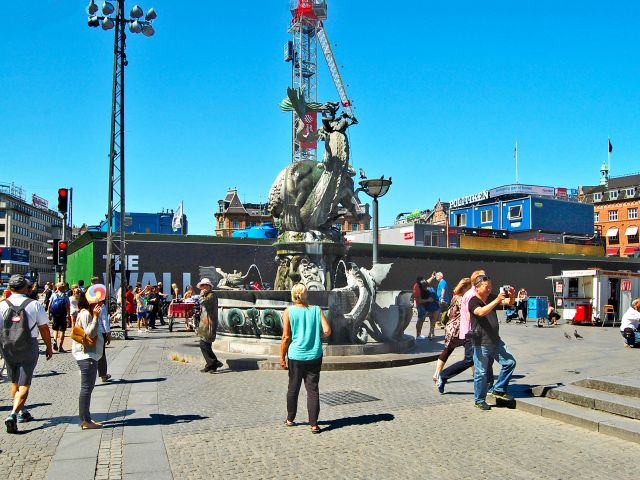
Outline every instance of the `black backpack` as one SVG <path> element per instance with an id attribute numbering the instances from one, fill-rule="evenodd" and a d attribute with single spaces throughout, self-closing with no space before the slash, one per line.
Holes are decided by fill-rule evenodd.
<path id="1" fill-rule="evenodd" d="M 32 360 L 33 345 L 31 331 L 28 324 L 28 319 L 24 308 L 35 300 L 28 298 L 20 305 L 15 306 L 5 300 L 8 307 L 4 314 L 2 321 L 2 328 L 0 331 L 0 346 L 5 359 L 11 364 L 18 364 L 27 361 Z"/>

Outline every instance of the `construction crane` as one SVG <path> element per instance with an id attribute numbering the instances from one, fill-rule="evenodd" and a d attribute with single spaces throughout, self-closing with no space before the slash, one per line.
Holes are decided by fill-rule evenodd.
<path id="1" fill-rule="evenodd" d="M 330 45 L 323 22 L 327 17 L 327 0 L 290 0 L 290 9 L 293 17 L 289 31 L 293 38 L 285 46 L 285 61 L 292 62 L 292 89 L 302 89 L 305 101 L 309 103 L 317 101 L 317 44 L 319 43 L 340 99 L 341 105 L 346 112 L 353 116 L 352 104 L 349 99 Z M 297 114 L 292 112 L 292 161 L 307 160 L 317 160 L 317 142 L 304 143 L 296 140 L 296 124 L 298 119 Z M 305 125 L 306 133 L 317 130 L 317 113 L 308 112 L 302 120 Z"/>

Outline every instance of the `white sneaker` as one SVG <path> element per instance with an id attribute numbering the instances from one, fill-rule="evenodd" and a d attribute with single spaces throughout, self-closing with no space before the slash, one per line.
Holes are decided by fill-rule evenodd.
<path id="1" fill-rule="evenodd" d="M 426 339 L 428 337 L 420 335 L 416 337 L 417 342 L 418 341 L 422 341 Z"/>

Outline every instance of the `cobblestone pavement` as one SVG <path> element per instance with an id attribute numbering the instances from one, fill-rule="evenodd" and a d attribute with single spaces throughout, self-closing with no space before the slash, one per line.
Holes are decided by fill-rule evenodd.
<path id="1" fill-rule="evenodd" d="M 63 434 L 69 424 L 77 424 L 78 396 L 80 381 L 78 366 L 70 353 L 61 354 L 54 352 L 53 358 L 47 362 L 42 354 L 38 363 L 27 403 L 27 407 L 35 418 L 34 422 L 19 424 L 20 435 L 7 435 L 4 428 L 4 419 L 11 410 L 12 404 L 10 397 L 9 385 L 5 380 L 0 385 L 0 413 L 2 420 L 0 435 L 0 471 L 12 473 L 9 478 L 31 479 L 44 479 L 52 458 Z M 122 348 L 124 344 L 115 342 L 107 350 L 108 358 L 115 358 Z M 41 345 L 41 352 L 44 352 L 44 345 Z"/>
<path id="2" fill-rule="evenodd" d="M 321 435 L 312 435 L 307 424 L 304 388 L 299 402 L 298 427 L 284 427 L 287 374 L 283 371 L 251 371 L 235 372 L 225 368 L 215 375 L 198 372 L 201 366 L 169 360 L 168 353 L 175 342 L 196 344 L 193 336 L 162 330 L 144 338 L 113 344 L 107 355 L 117 363 L 124 347 L 137 349 L 120 358 L 132 358 L 122 377 L 143 380 L 147 377 L 163 380 L 138 386 L 135 392 L 126 384 L 111 387 L 112 397 L 108 417 L 115 421 L 114 428 L 104 429 L 94 459 L 96 478 L 166 478 L 150 471 L 130 471 L 126 450 L 134 442 L 163 442 L 169 478 L 181 479 L 214 478 L 452 478 L 567 479 L 636 478 L 621 457 L 632 458 L 640 454 L 639 445 L 519 411 L 496 408 L 486 413 L 472 407 L 472 385 L 468 372 L 448 383 L 446 395 L 439 395 L 432 385 L 433 364 L 365 371 L 322 372 L 320 387 L 322 395 L 352 391 L 375 398 L 371 401 L 332 406 L 321 402 L 320 425 L 325 429 Z M 48 363 L 41 358 L 29 403 L 38 421 L 20 426 L 28 433 L 13 436 L 0 431 L 0 470 L 11 473 L 11 478 L 45 478 L 65 430 L 77 422 L 77 396 L 80 380 L 71 354 L 58 354 Z M 502 328 L 503 336 L 519 361 L 516 382 L 524 385 L 552 380 L 565 381 L 581 375 L 617 371 L 637 360 L 637 352 L 621 348 L 619 334 L 613 329 L 580 329 L 584 341 L 564 339 L 563 332 L 574 332 L 570 326 L 548 329 L 509 325 Z M 157 403 L 159 428 L 139 422 L 143 410 L 130 408 L 148 395 Z M 122 441 L 123 433 L 147 429 L 153 438 Z M 0 413 L 9 410 L 8 384 L 0 384 Z M 139 444 L 140 455 L 157 454 Z"/>

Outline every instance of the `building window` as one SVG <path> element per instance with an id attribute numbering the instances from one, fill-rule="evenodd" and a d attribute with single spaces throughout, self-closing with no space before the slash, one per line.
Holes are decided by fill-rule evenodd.
<path id="1" fill-rule="evenodd" d="M 602 197 L 602 193 L 598 192 L 599 193 L 594 193 L 593 198 L 594 201 L 601 201 Z"/>
<path id="2" fill-rule="evenodd" d="M 636 193 L 636 189 L 633 187 L 631 188 L 627 188 L 625 189 L 625 193 L 626 197 L 634 197 Z"/>
<path id="3" fill-rule="evenodd" d="M 614 221 L 618 220 L 618 211 L 616 210 L 609 210 L 608 213 L 608 220 L 610 221 Z"/>
<path id="4" fill-rule="evenodd" d="M 356 223 L 352 223 L 351 226 L 351 230 L 353 231 L 357 231 L 358 229 L 358 224 Z"/>
<path id="5" fill-rule="evenodd" d="M 600 213 L 596 212 L 594 214 L 594 223 L 598 223 L 599 221 L 599 214 Z"/>
<path id="6" fill-rule="evenodd" d="M 0 236 L 0 245 L 5 245 L 5 238 L 4 236 Z"/>
<path id="7" fill-rule="evenodd" d="M 638 217 L 638 208 L 636 207 L 632 208 L 629 208 L 628 211 L 628 219 L 637 219 Z"/>
<path id="8" fill-rule="evenodd" d="M 466 227 L 467 225 L 467 215 L 466 213 L 462 213 L 460 214 L 455 214 L 454 217 L 454 226 L 462 227 Z"/>
<path id="9" fill-rule="evenodd" d="M 522 205 L 516 205 L 514 206 L 510 206 L 508 210 L 508 219 L 511 220 L 522 220 Z"/>
<path id="10" fill-rule="evenodd" d="M 614 190 L 609 192 L 609 199 L 612 200 L 616 200 L 618 197 L 618 191 L 616 190 Z"/>
<path id="11" fill-rule="evenodd" d="M 224 227 L 224 221 L 220 221 L 218 225 L 218 227 L 219 229 L 223 229 Z"/>
<path id="12" fill-rule="evenodd" d="M 493 220 L 493 210 L 485 210 L 481 211 L 481 223 L 491 223 Z"/>
<path id="13" fill-rule="evenodd" d="M 424 246 L 438 247 L 439 246 L 439 242 L 438 241 L 439 237 L 438 232 L 425 232 L 424 235 Z"/>
<path id="14" fill-rule="evenodd" d="M 237 220 L 233 220 L 232 225 L 234 229 L 238 229 L 239 227 L 239 221 Z"/>

